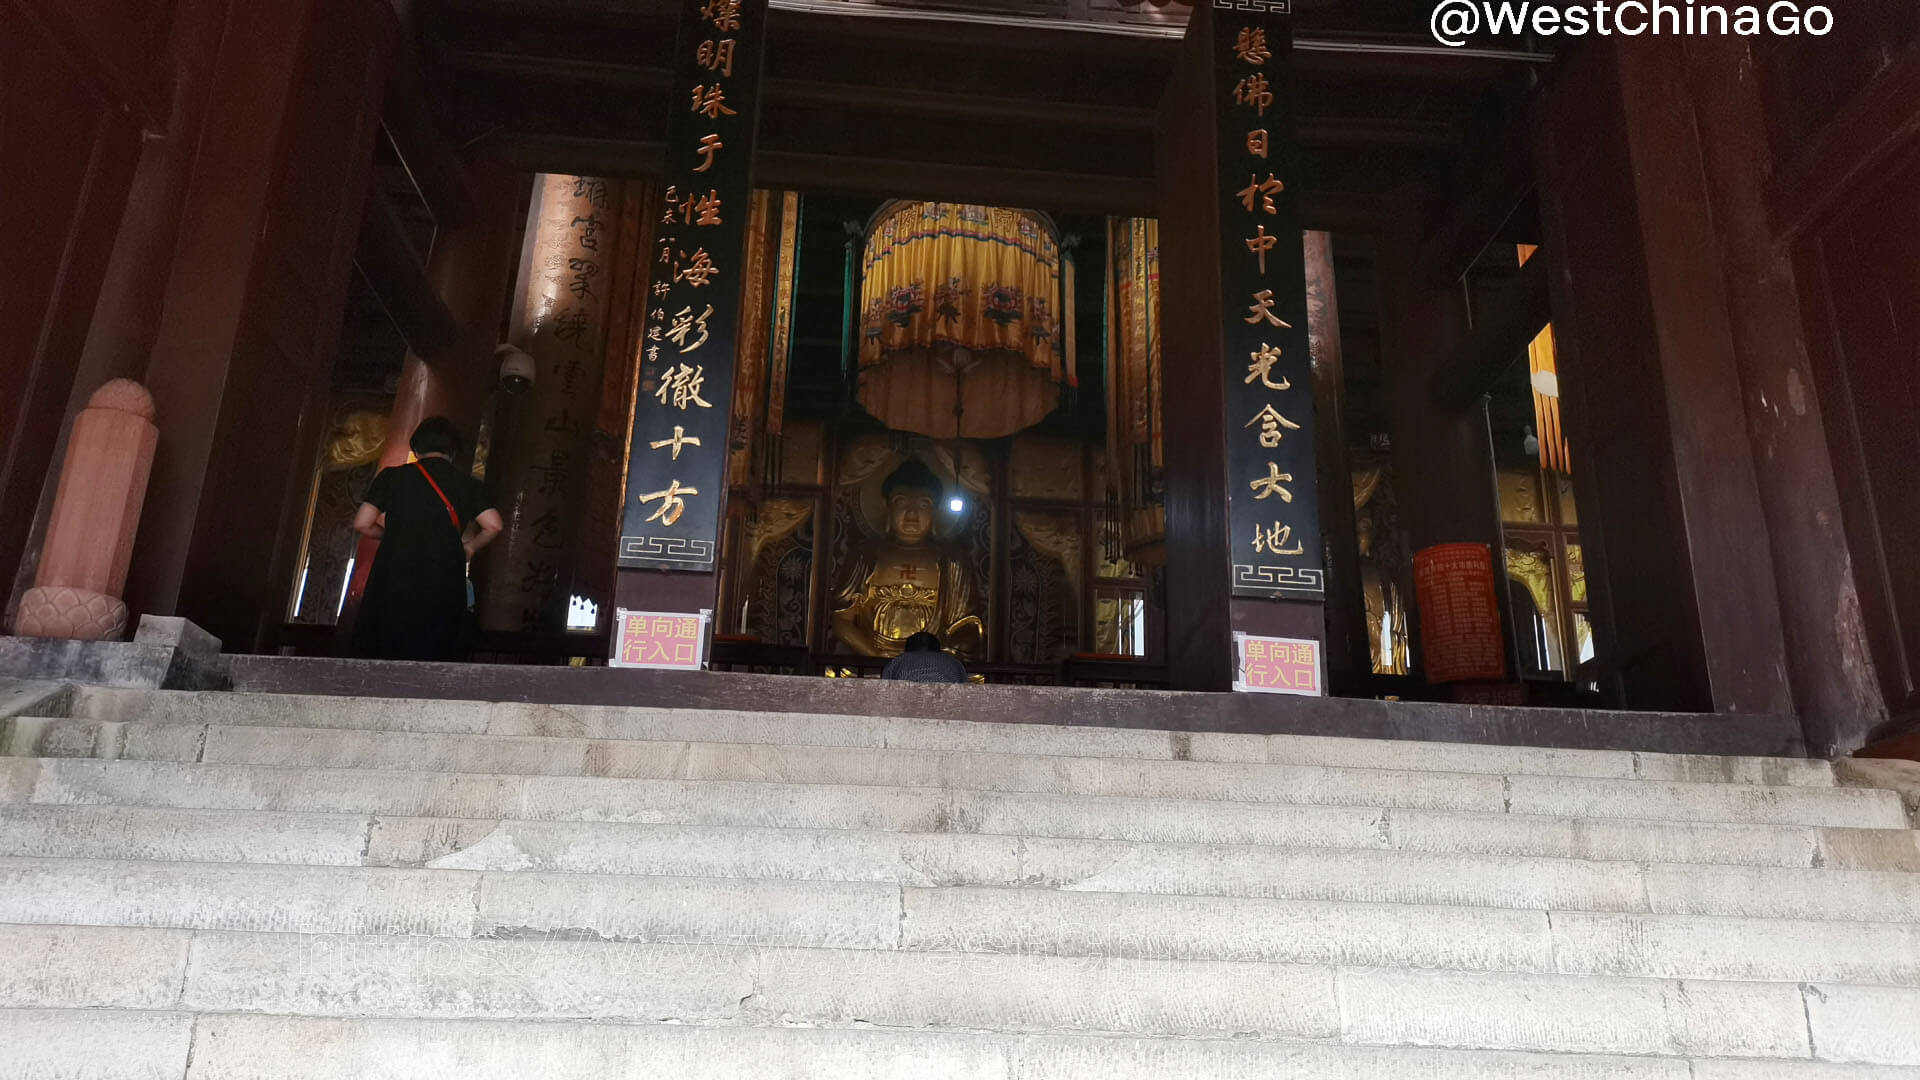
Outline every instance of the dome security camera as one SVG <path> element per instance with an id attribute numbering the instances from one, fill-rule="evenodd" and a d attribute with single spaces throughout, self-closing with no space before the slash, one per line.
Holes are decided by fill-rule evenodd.
<path id="1" fill-rule="evenodd" d="M 495 349 L 494 356 L 499 362 L 499 384 L 506 393 L 516 395 L 524 392 L 532 386 L 535 380 L 537 365 L 531 356 L 515 346 L 503 344 Z"/>

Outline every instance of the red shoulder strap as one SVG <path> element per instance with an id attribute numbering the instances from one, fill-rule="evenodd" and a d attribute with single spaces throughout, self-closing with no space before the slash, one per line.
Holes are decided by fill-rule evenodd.
<path id="1" fill-rule="evenodd" d="M 428 482 L 440 499 L 449 516 L 451 522 L 457 530 L 461 528 L 462 524 L 457 513 L 444 492 L 426 469 L 423 462 L 416 460 L 414 464 L 421 474 Z"/>

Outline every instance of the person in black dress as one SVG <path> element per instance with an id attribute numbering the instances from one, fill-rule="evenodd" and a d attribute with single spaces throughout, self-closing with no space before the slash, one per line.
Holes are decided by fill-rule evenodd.
<path id="1" fill-rule="evenodd" d="M 463 451 L 459 431 L 444 417 L 424 419 L 409 442 L 417 461 L 381 470 L 370 485 L 353 523 L 358 532 L 380 542 L 361 602 L 354 638 L 361 654 L 384 659 L 445 660 L 457 655 L 467 612 L 466 562 L 503 530 L 503 522 L 482 484 L 454 464 Z"/>

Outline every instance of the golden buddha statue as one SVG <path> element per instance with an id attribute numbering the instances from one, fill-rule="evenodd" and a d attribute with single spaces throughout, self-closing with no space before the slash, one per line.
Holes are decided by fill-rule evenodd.
<path id="1" fill-rule="evenodd" d="M 832 621 L 837 638 L 859 655 L 890 658 L 900 655 L 909 636 L 924 631 L 936 634 L 947 648 L 963 656 L 977 655 L 984 641 L 984 624 L 974 612 L 977 596 L 971 571 L 939 546 L 932 537 L 944 487 L 938 477 L 921 461 L 911 458 L 885 480 L 881 491 L 887 511 L 888 535 L 861 545 L 838 593 Z"/>

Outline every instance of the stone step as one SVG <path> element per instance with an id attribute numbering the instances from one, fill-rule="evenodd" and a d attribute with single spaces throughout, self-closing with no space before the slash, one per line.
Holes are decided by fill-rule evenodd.
<path id="1" fill-rule="evenodd" d="M 252 811 L 159 809 L 148 807 L 56 806 L 0 806 L 0 856 L 146 861 L 231 862 L 325 866 L 369 865 L 366 852 L 375 820 L 369 816 Z"/>
<path id="2" fill-rule="evenodd" d="M 783 782 L 804 784 L 869 785 L 1266 803 L 1396 807 L 1588 817 L 1905 829 L 1911 823 L 1897 793 L 1871 789 L 1792 787 L 1306 766 L 733 743 L 691 743 L 572 739 L 536 736 L 455 735 L 255 726 L 207 726 L 194 738 L 192 726 L 142 724 L 122 733 L 112 750 L 120 758 L 262 765 L 490 774 Z"/>
<path id="3" fill-rule="evenodd" d="M 1516 774 L 1817 787 L 1835 786 L 1834 771 L 1828 762 L 1798 759 L 1723 757 L 1278 735 L 1176 732 L 1100 727 L 642 707 L 566 706 L 522 703 L 80 688 L 72 708 L 73 716 L 99 721 L 304 727 L 449 734 L 480 734 L 614 740 L 835 746 L 859 748 L 1281 764 L 1505 775 Z"/>
<path id="4" fill-rule="evenodd" d="M 0 1011 L 0 1074 L 15 1080 L 184 1080 L 194 1036 L 194 1017 L 189 1013 L 93 1010 L 9 1010 Z"/>
<path id="5" fill-rule="evenodd" d="M 1829 981 L 1920 987 L 1920 928 L 1913 925 L 1775 920 L 1279 901 L 1233 898 L 1128 895 L 1006 889 L 903 889 L 902 948 L 944 951 L 1225 960 L 1696 979 L 1739 981 Z"/>
<path id="6" fill-rule="evenodd" d="M 1524 1080 L 1920 1080 L 1920 1069 L 1828 1064 L 1829 1056 L 1804 1060 L 1556 1054 L 1364 1046 L 1295 1040 L 1150 1039 L 1103 1036 L 985 1034 L 829 1028 L 721 1027 L 695 1025 L 342 1018 L 96 1011 L 11 1011 L 0 1016 L 0 1040 L 14 1045 L 21 1061 L 56 1066 L 110 1047 L 112 1070 L 83 1075 L 166 1080 L 247 1080 L 295 1075 L 305 1080 L 439 1080 L 525 1080 L 534 1061 L 541 1080 L 602 1080 L 610 1076 L 672 1076 L 686 1080 L 735 1080 L 746 1076 L 783 1080 L 1165 1080 L 1170 1077 L 1230 1080 Z M 76 1076 L 50 1069 L 26 1075 Z"/>
<path id="7" fill-rule="evenodd" d="M 354 1018 L 589 1020 L 745 1026 L 872 1027 L 919 1030 L 1307 1039 L 1360 1045 L 1662 1056 L 1808 1058 L 1815 1046 L 1840 1059 L 1920 1065 L 1920 1027 L 1896 1019 L 1920 1014 L 1920 990 L 1818 984 L 1742 983 L 1347 968 L 1246 963 L 563 941 L 443 940 L 0 925 L 0 950 L 18 961 L 0 973 L 0 1009 L 107 1008 Z"/>
<path id="8" fill-rule="evenodd" d="M 0 759 L 0 803 L 311 812 L 410 817 L 537 821 L 598 821 L 733 827 L 769 827 L 995 835 L 1550 857 L 1615 861 L 1920 871 L 1920 832 L 1564 818 L 1537 815 L 1043 795 L 866 786 L 473 775 L 115 761 Z"/>
<path id="9" fill-rule="evenodd" d="M 132 926 L 287 933 L 682 943 L 1241 962 L 1770 982 L 1819 982 L 1920 987 L 1920 925 L 1580 912 L 963 887 L 924 888 L 865 883 L 363 868 L 23 859 L 0 859 L 0 922 L 40 925 Z"/>
<path id="10" fill-rule="evenodd" d="M 0 808 L 0 855 L 20 857 L 428 868 L 486 871 L 872 882 L 907 885 L 1057 888 L 1076 891 L 1220 896 L 1879 922 L 1920 922 L 1920 874 L 1811 869 L 1698 866 L 1373 850 L 1156 843 L 973 834 L 391 817 L 263 812 L 53 806 Z"/>

